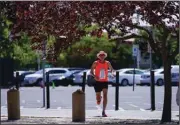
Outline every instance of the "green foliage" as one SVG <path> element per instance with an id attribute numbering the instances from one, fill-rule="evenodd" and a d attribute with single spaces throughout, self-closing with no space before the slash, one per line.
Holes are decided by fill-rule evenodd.
<path id="1" fill-rule="evenodd" d="M 131 53 L 132 55 L 131 48 L 131 47 L 127 45 L 120 45 L 116 53 L 112 53 L 112 48 L 115 47 L 115 42 L 109 41 L 107 37 L 107 36 L 103 35 L 105 36 L 99 38 L 97 37 L 87 35 L 81 38 L 80 41 L 78 41 L 67 49 L 67 51 L 62 51 L 64 52 L 60 53 L 58 60 L 58 65 L 64 66 L 81 67 L 90 68 L 90 67 L 95 60 L 97 59 L 96 54 L 100 51 L 102 50 L 108 53 L 108 58 L 106 59 L 112 62 L 113 67 L 118 68 L 129 67 L 130 64 L 132 64 L 132 60 Z"/>
<path id="2" fill-rule="evenodd" d="M 6 18 L 5 17 L 1 15 L 0 18 L 0 57 L 10 57 L 12 54 L 12 45 L 13 43 L 10 39 L 10 27 L 12 23 Z"/>
<path id="3" fill-rule="evenodd" d="M 175 56 L 176 64 L 180 64 L 180 55 L 178 53 L 176 57 Z"/>
<path id="4" fill-rule="evenodd" d="M 27 65 L 34 64 L 35 64 L 37 59 L 37 53 L 36 55 L 35 51 L 32 50 L 31 45 L 31 41 L 29 37 L 25 34 L 23 33 L 20 39 L 21 40 L 15 41 L 15 43 L 13 45 L 13 57 L 17 64 L 17 67 L 24 67 L 24 69 Z"/>
<path id="5" fill-rule="evenodd" d="M 54 44 L 54 43 L 56 40 L 54 36 L 50 35 L 49 34 L 48 39 L 47 46 L 49 47 Z"/>

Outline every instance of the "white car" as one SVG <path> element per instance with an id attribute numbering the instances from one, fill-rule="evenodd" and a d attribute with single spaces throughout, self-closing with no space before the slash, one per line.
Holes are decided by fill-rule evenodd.
<path id="1" fill-rule="evenodd" d="M 134 68 L 136 69 L 132 68 L 123 68 L 125 69 L 116 70 L 119 71 L 119 84 L 123 86 L 132 85 L 133 85 L 133 77 L 134 79 L 134 84 L 139 84 L 140 82 L 141 74 L 145 73 L 143 72 L 145 71 L 140 69 Z M 113 82 L 115 85 L 116 82 L 114 78 Z M 135 74 L 134 72 L 135 70 Z"/>
<path id="2" fill-rule="evenodd" d="M 164 69 L 160 68 L 162 69 L 158 69 L 154 70 L 154 74 L 155 84 L 159 86 L 165 85 L 164 84 Z M 145 73 L 141 75 L 140 85 L 150 85 L 151 81 L 150 76 L 150 72 L 145 72 Z M 177 72 L 172 72 L 177 70 L 172 70 L 171 68 L 171 73 L 172 71 L 171 75 L 171 79 L 172 83 L 174 83 L 178 82 L 179 77 L 179 73 Z"/>
<path id="3" fill-rule="evenodd" d="M 13 73 L 15 78 L 16 76 L 16 72 L 20 73 L 18 74 L 20 75 L 26 72 L 27 71 L 14 71 Z"/>
<path id="4" fill-rule="evenodd" d="M 33 74 L 32 74 L 25 76 L 24 81 L 24 85 L 40 85 L 38 84 L 42 81 L 43 77 L 43 71 L 42 69 L 38 71 Z M 68 75 L 70 71 L 66 68 L 45 68 L 45 73 L 50 72 L 51 72 L 49 76 L 49 80 L 50 82 L 55 79 L 57 79 L 57 77 L 62 77 L 66 75 L 67 73 Z M 46 77 L 45 80 L 46 82 Z"/>
<path id="5" fill-rule="evenodd" d="M 86 69 L 88 70 L 84 70 L 80 72 L 75 75 L 74 74 L 73 83 L 75 85 L 81 85 L 83 82 L 83 73 L 86 72 L 86 78 L 87 80 L 87 76 L 90 75 L 90 69 Z"/>
<path id="6" fill-rule="evenodd" d="M 180 101 L 179 91 L 180 91 L 179 87 L 178 87 L 176 95 L 176 102 L 179 107 L 179 99 Z"/>

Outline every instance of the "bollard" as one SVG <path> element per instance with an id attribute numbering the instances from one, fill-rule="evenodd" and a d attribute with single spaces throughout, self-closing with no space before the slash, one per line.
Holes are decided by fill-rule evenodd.
<path id="1" fill-rule="evenodd" d="M 72 121 L 75 122 L 84 122 L 85 120 L 85 94 L 82 90 L 78 90 L 72 94 Z"/>
<path id="2" fill-rule="evenodd" d="M 47 109 L 50 108 L 50 94 L 49 81 L 49 72 L 47 72 L 46 75 L 46 92 L 47 92 L 46 96 L 47 106 L 46 104 L 47 108 L 46 106 Z"/>
<path id="3" fill-rule="evenodd" d="M 20 83 L 19 79 L 20 81 L 19 72 L 16 72 L 16 76 L 15 81 L 16 89 L 19 90 L 19 81 Z"/>
<path id="4" fill-rule="evenodd" d="M 151 88 L 150 86 L 151 90 L 151 110 L 154 111 L 155 109 L 155 84 L 154 80 L 155 82 L 154 77 L 154 71 L 149 72 L 151 73 Z"/>
<path id="5" fill-rule="evenodd" d="M 115 97 L 115 110 L 119 110 L 119 72 L 117 70 L 116 75 L 116 84 Z"/>
<path id="6" fill-rule="evenodd" d="M 7 107 L 8 113 L 8 120 L 16 120 L 20 119 L 20 104 L 19 91 L 15 89 L 10 89 L 9 91 L 8 89 L 7 96 L 7 101 L 8 107 L 7 105 L 8 109 Z"/>
<path id="7" fill-rule="evenodd" d="M 82 91 L 85 92 L 85 88 L 86 80 L 86 72 L 84 72 L 83 75 L 83 80 L 82 87 Z"/>

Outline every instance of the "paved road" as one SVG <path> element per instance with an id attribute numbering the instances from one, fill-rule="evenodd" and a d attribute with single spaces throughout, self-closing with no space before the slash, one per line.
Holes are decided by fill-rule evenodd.
<path id="1" fill-rule="evenodd" d="M 144 111 L 150 108 L 150 88 L 147 86 L 142 87 L 140 86 L 136 86 L 134 91 L 132 91 L 132 87 L 120 87 L 119 90 L 119 110 L 125 111 L 128 110 L 139 110 Z M 81 87 L 70 86 L 68 87 L 62 87 L 50 88 L 50 98 L 51 102 L 50 103 L 50 107 L 53 109 L 71 109 L 72 107 L 72 93 Z M 39 87 L 23 87 L 21 88 L 20 89 L 20 99 L 21 109 L 24 108 L 41 108 L 43 104 L 43 89 Z M 97 109 L 101 110 L 102 106 L 103 105 L 99 106 L 96 105 L 95 94 L 93 87 L 86 87 L 86 108 L 91 110 Z M 156 100 L 155 98 L 156 106 L 156 110 L 161 111 L 162 111 L 163 106 L 164 92 L 164 87 L 158 87 L 156 86 L 155 90 Z M 108 102 L 107 109 L 110 110 L 114 110 L 115 108 L 115 88 L 110 86 L 109 85 L 108 96 Z M 6 108 L 7 106 L 7 89 L 2 89 L 1 92 L 1 108 Z M 172 87 L 172 110 L 174 111 L 178 111 L 178 108 L 176 104 L 175 99 L 177 87 Z"/>

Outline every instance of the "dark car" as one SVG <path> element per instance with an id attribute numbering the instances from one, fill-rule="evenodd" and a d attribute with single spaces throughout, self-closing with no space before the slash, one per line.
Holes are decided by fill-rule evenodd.
<path id="1" fill-rule="evenodd" d="M 19 81 L 21 84 L 22 85 L 24 81 L 25 76 L 31 74 L 35 73 L 35 71 L 26 71 L 19 76 Z"/>
<path id="2" fill-rule="evenodd" d="M 73 85 L 73 81 L 74 75 L 82 71 L 82 69 L 77 70 L 79 69 L 71 69 L 71 73 L 66 75 L 66 76 L 59 77 L 58 79 L 53 80 L 53 81 L 56 87 L 57 86 L 64 86 Z M 49 84 L 52 85 L 52 83 Z"/>

